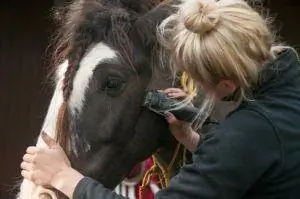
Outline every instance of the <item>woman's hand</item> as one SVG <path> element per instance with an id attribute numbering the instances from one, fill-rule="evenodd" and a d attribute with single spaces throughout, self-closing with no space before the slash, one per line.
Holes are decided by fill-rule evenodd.
<path id="1" fill-rule="evenodd" d="M 178 141 L 184 145 L 188 150 L 192 152 L 196 150 L 199 142 L 200 140 L 200 135 L 191 128 L 191 124 L 178 120 L 172 113 L 168 112 L 165 113 L 165 114 L 167 121 L 168 121 L 170 130 L 173 135 L 177 140 Z"/>
<path id="2" fill-rule="evenodd" d="M 191 125 L 190 123 L 182 122 L 184 121 L 180 121 L 171 113 L 166 111 L 165 115 L 167 120 L 168 121 L 170 130 L 174 137 L 181 143 L 190 151 L 194 151 L 197 147 L 200 139 L 200 135 L 196 132 L 192 130 Z M 179 88 L 168 88 L 163 91 L 171 98 L 184 99 L 188 97 L 193 97 L 195 96 L 190 96 L 183 90 Z"/>
<path id="3" fill-rule="evenodd" d="M 21 164 L 22 171 L 21 173 L 23 177 L 39 185 L 53 187 L 61 191 L 70 197 L 72 194 L 76 185 L 83 176 L 72 168 L 69 160 L 63 149 L 52 139 L 46 133 L 42 132 L 41 136 L 44 141 L 48 146 L 47 148 L 41 148 L 33 146 L 27 148 L 26 153 L 23 157 L 23 161 Z"/>
<path id="4" fill-rule="evenodd" d="M 47 135 L 43 132 L 41 135 L 46 144 L 50 147 L 48 148 L 41 148 L 33 146 L 27 148 L 26 153 L 23 157 L 23 162 L 21 163 L 22 173 L 21 171 L 22 176 L 40 185 L 45 186 L 51 186 L 54 179 L 57 174 L 71 167 L 71 164 L 62 148 L 57 144 Z"/>

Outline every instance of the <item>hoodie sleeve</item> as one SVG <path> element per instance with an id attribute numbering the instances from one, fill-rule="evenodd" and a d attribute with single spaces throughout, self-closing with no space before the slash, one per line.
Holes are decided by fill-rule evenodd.
<path id="1" fill-rule="evenodd" d="M 102 184 L 96 181 L 91 178 L 87 177 L 85 177 L 78 183 L 74 191 L 73 196 L 72 198 L 75 199 L 129 199 L 125 197 L 124 197 L 113 192 L 109 189 L 105 188 Z"/>

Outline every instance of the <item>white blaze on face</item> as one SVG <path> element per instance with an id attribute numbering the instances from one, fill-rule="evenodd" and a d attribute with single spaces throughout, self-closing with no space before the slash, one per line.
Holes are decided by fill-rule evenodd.
<path id="1" fill-rule="evenodd" d="M 70 96 L 69 104 L 72 114 L 80 114 L 82 110 L 84 104 L 85 98 L 85 92 L 89 86 L 89 82 L 92 78 L 94 69 L 102 62 L 105 60 L 117 59 L 117 53 L 109 47 L 103 43 L 98 43 L 85 55 L 80 63 L 80 65 L 73 82 L 73 89 Z M 55 137 L 56 122 L 60 106 L 63 102 L 63 97 L 62 88 L 64 76 L 68 66 L 68 61 L 66 61 L 60 65 L 57 71 L 56 76 L 56 87 L 52 98 L 42 127 L 42 131 L 44 131 L 53 138 Z M 43 189 L 40 187 L 24 179 L 20 188 L 20 192 L 17 197 L 19 199 L 38 199 L 38 196 Z M 46 146 L 39 135 L 37 146 Z"/>
<path id="2" fill-rule="evenodd" d="M 70 97 L 69 102 L 70 107 L 73 114 L 78 113 L 76 114 L 80 114 L 82 110 L 85 99 L 85 92 L 89 86 L 89 82 L 93 75 L 93 72 L 97 65 L 106 60 L 109 60 L 117 58 L 117 56 L 116 52 L 109 47 L 103 44 L 104 43 L 99 43 L 91 49 L 89 53 L 83 58 L 80 64 L 80 67 L 75 76 L 73 86 L 73 90 Z"/>
<path id="3" fill-rule="evenodd" d="M 115 59 L 117 58 L 117 53 L 109 47 L 103 43 L 99 43 L 93 47 L 82 60 L 80 63 L 80 66 L 74 78 L 73 87 L 69 100 L 69 104 L 72 116 L 76 115 L 80 117 L 85 101 L 85 95 L 87 88 L 88 90 L 89 83 L 93 76 L 94 71 L 97 66 L 105 61 Z M 74 155 L 78 156 L 78 148 L 76 144 L 80 139 L 76 133 L 72 138 L 71 145 L 71 149 Z M 82 152 L 86 152 L 90 150 L 90 146 L 89 143 L 84 142 L 81 148 Z"/>

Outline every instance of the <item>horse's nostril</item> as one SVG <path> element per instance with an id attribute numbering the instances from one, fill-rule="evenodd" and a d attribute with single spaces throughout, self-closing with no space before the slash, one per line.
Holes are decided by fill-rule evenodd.
<path id="1" fill-rule="evenodd" d="M 53 199 L 51 195 L 48 193 L 43 193 L 39 194 L 39 199 Z"/>

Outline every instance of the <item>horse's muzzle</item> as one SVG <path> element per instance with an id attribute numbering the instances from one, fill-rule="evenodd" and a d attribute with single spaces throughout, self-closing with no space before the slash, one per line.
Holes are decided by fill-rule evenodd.
<path id="1" fill-rule="evenodd" d="M 162 91 L 151 91 L 146 94 L 146 95 L 144 99 L 143 106 L 148 108 L 150 110 L 163 116 L 166 111 L 170 112 L 178 119 L 182 121 L 191 122 L 193 122 L 197 117 L 199 113 L 199 109 L 194 107 L 191 103 L 185 101 L 181 101 L 171 98 L 170 98 Z"/>

